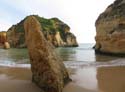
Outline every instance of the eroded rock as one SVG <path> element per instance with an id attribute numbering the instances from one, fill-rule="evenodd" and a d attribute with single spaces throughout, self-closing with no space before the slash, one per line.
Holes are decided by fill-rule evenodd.
<path id="1" fill-rule="evenodd" d="M 6 43 L 7 39 L 6 33 L 7 32 L 4 31 L 0 32 L 0 43 L 3 44 L 4 44 L 5 41 Z"/>
<path id="2" fill-rule="evenodd" d="M 4 45 L 4 49 L 9 49 L 10 48 L 10 44 L 7 42 L 5 42 Z"/>
<path id="3" fill-rule="evenodd" d="M 0 48 L 9 49 L 10 48 L 10 44 L 9 44 L 7 39 L 7 35 L 5 31 L 1 31 L 3 32 L 0 32 Z"/>
<path id="4" fill-rule="evenodd" d="M 42 32 L 43 29 L 38 21 L 34 16 L 31 16 L 27 18 L 24 23 L 25 32 L 25 36 L 26 42 L 28 49 L 30 58 L 32 74 L 32 78 L 33 82 L 34 82 L 41 88 L 46 92 L 62 92 L 62 90 L 65 84 L 69 82 L 70 80 L 68 73 L 64 65 L 60 59 L 56 54 L 53 49 L 51 45 L 45 38 Z"/>
<path id="5" fill-rule="evenodd" d="M 96 34 L 95 41 L 96 39 L 96 44 L 95 48 L 97 52 L 107 53 L 114 54 L 125 54 L 125 0 L 117 0 L 107 8 L 98 18 L 96 22 Z"/>
<path id="6" fill-rule="evenodd" d="M 43 30 L 42 31 L 47 41 L 51 42 L 55 47 L 61 47 L 59 46 L 63 47 L 61 46 L 69 47 L 69 46 L 73 47 L 71 46 L 77 47 L 78 45 L 76 38 L 74 34 L 70 32 L 70 27 L 65 23 L 57 18 L 53 18 L 49 19 L 44 18 L 37 15 L 31 15 L 29 16 L 28 16 L 21 21 L 15 25 L 14 25 L 8 29 L 7 33 L 7 37 L 9 42 L 11 46 L 11 47 L 16 48 L 21 48 L 26 47 L 25 40 L 24 34 L 25 35 L 24 29 L 24 25 L 23 27 L 24 22 L 28 17 L 33 16 L 36 18 L 42 27 Z M 69 39 L 69 36 L 73 38 L 71 39 Z M 67 32 L 68 34 L 68 38 L 67 37 Z M 67 42 L 67 38 L 68 40 Z M 72 41 L 73 40 L 75 41 Z"/>

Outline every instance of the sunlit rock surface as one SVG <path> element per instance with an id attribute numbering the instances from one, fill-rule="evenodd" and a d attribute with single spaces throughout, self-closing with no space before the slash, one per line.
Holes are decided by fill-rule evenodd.
<path id="1" fill-rule="evenodd" d="M 5 42 L 4 45 L 4 49 L 9 49 L 10 48 L 10 44 L 7 42 Z"/>
<path id="2" fill-rule="evenodd" d="M 7 41 L 6 31 L 5 33 L 5 31 L 1 31 L 3 32 L 0 32 L 0 43 L 5 44 L 3 43 Z"/>
<path id="3" fill-rule="evenodd" d="M 10 46 L 7 40 L 7 36 L 5 31 L 1 31 L 3 32 L 0 32 L 0 48 L 9 49 L 10 47 Z"/>
<path id="4" fill-rule="evenodd" d="M 106 53 L 113 54 L 125 54 L 125 0 L 116 0 L 114 3 L 109 6 L 108 7 L 98 18 L 96 22 L 96 38 L 95 36 L 96 43 L 96 47 L 95 45 L 96 52 Z"/>
<path id="5" fill-rule="evenodd" d="M 53 49 L 51 44 L 45 38 L 42 32 L 43 28 L 41 26 L 39 22 L 34 16 L 31 16 L 26 19 L 24 24 L 25 32 L 26 42 L 29 53 L 30 61 L 31 62 L 32 78 L 33 82 L 34 82 L 41 88 L 46 92 L 62 92 L 62 90 L 65 84 L 69 82 L 70 80 L 69 76 L 66 69 L 64 65 L 60 59 L 56 54 Z"/>

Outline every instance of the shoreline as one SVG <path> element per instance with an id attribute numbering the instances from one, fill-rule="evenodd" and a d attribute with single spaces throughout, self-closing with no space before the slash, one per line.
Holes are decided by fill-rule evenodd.
<path id="1" fill-rule="evenodd" d="M 0 92 L 41 92 L 41 89 L 37 87 L 33 82 L 32 84 L 31 72 L 29 68 L 9 67 L 0 66 L 0 84 L 1 82 L 0 87 Z"/>
<path id="2" fill-rule="evenodd" d="M 70 76 L 71 77 L 73 81 L 68 84 L 64 87 L 63 92 L 99 92 L 100 89 L 98 87 L 98 80 L 100 83 L 100 78 L 103 78 L 102 75 L 101 77 L 102 73 L 103 73 L 104 79 L 107 75 L 108 76 L 107 74 L 111 74 L 109 76 L 109 78 L 111 78 L 113 82 L 114 81 L 116 80 L 119 81 L 119 85 L 121 85 L 121 82 L 125 82 L 124 80 L 125 74 L 125 66 L 116 66 L 100 67 L 96 67 L 88 66 L 90 67 L 74 68 L 76 69 L 68 68 L 68 69 Z M 31 67 L 12 67 L 0 66 L 0 92 L 41 92 L 43 91 L 39 88 L 33 83 L 32 82 L 32 74 L 30 68 Z M 110 85 L 114 87 L 114 89 L 118 89 L 115 84 L 112 84 Z M 104 81 L 108 81 L 107 78 L 103 80 L 105 84 L 106 82 Z M 101 86 L 102 88 L 103 81 L 101 81 Z M 109 91 L 107 92 L 111 92 L 113 91 Z M 109 88 L 105 89 L 108 90 L 108 89 Z M 105 90 L 104 92 L 106 92 Z M 122 75 L 119 75 L 120 74 Z M 115 76 L 117 77 L 114 77 Z"/>
<path id="3" fill-rule="evenodd" d="M 32 82 L 32 75 L 31 71 L 29 67 L 12 67 L 0 66 L 0 84 L 1 82 L 0 87 L 0 92 L 43 92 L 41 88 L 40 90 L 39 86 L 38 88 L 36 84 Z M 82 92 L 92 92 L 89 90 L 87 90 L 87 89 L 80 86 L 75 82 L 77 81 L 73 79 L 72 75 L 73 75 L 75 74 L 73 73 L 77 71 L 70 69 L 72 70 L 68 69 L 69 72 L 70 70 L 70 75 L 73 80 L 73 81 L 69 83 L 64 87 L 63 92 L 79 92 L 77 91 Z M 92 91 L 94 92 L 95 92 L 97 91 Z"/>

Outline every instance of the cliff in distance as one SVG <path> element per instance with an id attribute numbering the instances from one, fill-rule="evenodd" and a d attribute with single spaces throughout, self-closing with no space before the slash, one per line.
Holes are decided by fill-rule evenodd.
<path id="1" fill-rule="evenodd" d="M 38 20 L 42 27 L 42 31 L 44 35 L 47 40 L 47 41 L 51 42 L 54 46 L 59 47 L 57 46 L 61 47 L 59 46 L 73 47 L 77 47 L 78 45 L 78 43 L 77 43 L 75 35 L 70 32 L 70 27 L 66 24 L 57 18 L 46 19 L 37 15 L 30 15 L 33 16 Z M 15 25 L 14 25 L 8 29 L 7 33 L 7 37 L 9 42 L 11 46 L 12 47 L 17 48 L 21 48 L 26 47 L 25 40 L 24 34 L 25 35 L 23 24 L 24 26 L 24 21 L 29 17 L 31 16 L 28 16 L 20 22 Z"/>
<path id="2" fill-rule="evenodd" d="M 96 44 L 95 48 L 96 52 L 110 54 L 121 55 L 119 54 L 124 55 L 125 53 L 125 0 L 116 0 L 114 3 L 109 6 L 108 7 L 98 18 L 96 22 L 96 34 L 95 41 L 96 39 Z"/>

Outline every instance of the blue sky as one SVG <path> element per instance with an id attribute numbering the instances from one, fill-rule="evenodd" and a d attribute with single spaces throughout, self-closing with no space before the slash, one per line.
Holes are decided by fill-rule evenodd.
<path id="1" fill-rule="evenodd" d="M 114 0 L 0 0 L 0 29 L 1 31 L 4 30 L 6 31 L 10 26 L 17 23 L 25 17 L 25 16 L 33 14 L 38 14 L 38 15 L 46 18 L 57 17 L 67 24 L 71 27 L 71 32 L 73 32 L 77 37 L 78 42 L 81 43 L 94 43 L 94 37 L 96 32 L 95 29 L 95 21 L 99 15 L 101 13 L 105 10 L 107 6 L 111 4 Z"/>

